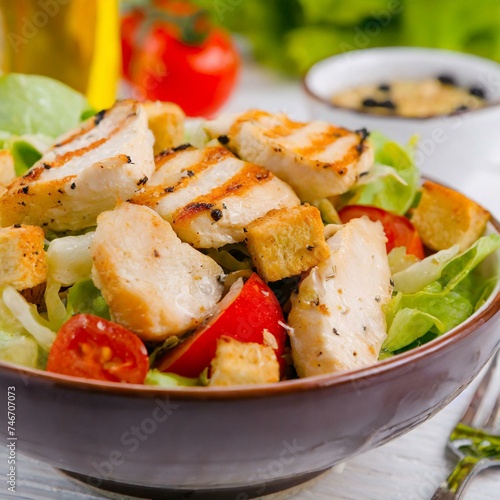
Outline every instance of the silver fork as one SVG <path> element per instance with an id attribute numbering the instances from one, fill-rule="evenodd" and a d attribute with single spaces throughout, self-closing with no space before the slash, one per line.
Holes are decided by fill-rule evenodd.
<path id="1" fill-rule="evenodd" d="M 454 428 L 448 440 L 447 447 L 459 460 L 454 469 L 445 481 L 441 484 L 433 495 L 432 500 L 459 500 L 463 495 L 470 480 L 480 471 L 493 466 L 500 466 L 500 406 L 500 387 L 495 375 L 500 368 L 500 349 L 495 356 L 473 396 L 472 401 L 461 419 Z M 485 406 L 492 401 L 494 397 L 494 402 L 490 411 L 485 415 Z"/>

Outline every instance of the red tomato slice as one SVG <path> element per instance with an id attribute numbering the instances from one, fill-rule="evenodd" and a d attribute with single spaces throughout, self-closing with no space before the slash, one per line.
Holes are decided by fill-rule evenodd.
<path id="1" fill-rule="evenodd" d="M 347 223 L 350 219 L 366 216 L 373 221 L 381 221 L 387 238 L 386 248 L 388 254 L 393 248 L 404 246 L 407 254 L 412 254 L 421 259 L 425 257 L 421 240 L 416 230 L 410 221 L 406 217 L 397 215 L 376 207 L 357 205 L 348 205 L 340 210 L 339 215 L 342 223 Z"/>
<path id="2" fill-rule="evenodd" d="M 249 342 L 264 343 L 263 330 L 267 329 L 275 338 L 278 346 L 274 349 L 283 374 L 285 363 L 283 356 L 287 334 L 283 327 L 284 319 L 282 311 L 277 299 L 271 290 L 255 272 L 247 281 L 235 299 L 221 312 L 212 318 L 210 322 L 165 356 L 159 362 L 157 368 L 164 372 L 172 372 L 182 376 L 191 377 L 198 377 L 210 364 L 215 355 L 217 340 L 222 336 L 227 336 L 242 342 Z"/>
<path id="3" fill-rule="evenodd" d="M 90 379 L 141 384 L 145 379 L 149 366 L 148 354 L 142 341 L 132 332 L 120 325 L 89 314 L 78 314 L 69 319 L 61 328 L 51 348 L 46 369 L 53 372 Z"/>

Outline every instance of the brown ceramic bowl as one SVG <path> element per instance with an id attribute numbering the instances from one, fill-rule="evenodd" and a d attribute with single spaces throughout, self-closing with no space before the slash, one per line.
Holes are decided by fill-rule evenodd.
<path id="1" fill-rule="evenodd" d="M 304 482 L 337 463 L 395 438 L 423 422 L 444 407 L 468 385 L 489 359 L 500 343 L 500 288 L 498 284 L 487 304 L 465 322 L 447 334 L 423 346 L 367 368 L 341 374 L 320 376 L 260 386 L 167 389 L 87 381 L 30 369 L 20 369 L 0 363 L 0 378 L 3 388 L 16 387 L 16 424 L 18 451 L 48 463 L 93 486 L 149 498 L 228 498 L 239 500 L 265 495 Z M 489 229 L 500 234 L 500 225 L 494 220 Z M 3 415 L 0 433 L 5 434 L 7 426 Z M 495 266 L 499 268 L 500 256 L 497 252 Z"/>

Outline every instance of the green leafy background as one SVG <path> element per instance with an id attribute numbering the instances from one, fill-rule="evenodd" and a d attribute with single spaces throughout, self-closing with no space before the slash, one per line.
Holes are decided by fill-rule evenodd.
<path id="1" fill-rule="evenodd" d="M 351 50 L 393 45 L 435 47 L 468 52 L 500 61 L 500 0 L 381 0 L 193 0 L 198 4 L 210 11 L 214 20 L 231 30 L 245 35 L 251 43 L 255 57 L 265 64 L 292 74 L 302 74 L 314 63 L 323 58 Z"/>

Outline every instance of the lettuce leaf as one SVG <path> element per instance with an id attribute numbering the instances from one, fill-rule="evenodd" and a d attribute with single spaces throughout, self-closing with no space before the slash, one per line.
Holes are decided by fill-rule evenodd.
<path id="1" fill-rule="evenodd" d="M 355 186 L 348 195 L 348 204 L 357 204 L 374 206 L 402 216 L 409 210 L 413 203 L 418 191 L 420 176 L 419 172 L 411 157 L 411 153 L 378 132 L 371 132 L 369 139 L 375 150 L 375 161 L 380 164 L 392 168 L 390 170 L 385 169 L 385 175 L 375 175 L 373 181 L 368 183 L 364 180 Z"/>
<path id="2" fill-rule="evenodd" d="M 418 343 L 424 343 L 422 339 L 430 340 L 448 331 L 464 321 L 482 305 L 493 290 L 498 280 L 498 276 L 485 277 L 480 265 L 485 258 L 497 251 L 500 247 L 500 235 L 493 234 L 479 238 L 469 249 L 457 255 L 456 248 L 447 249 L 425 259 L 394 275 L 396 293 L 385 309 L 388 332 L 388 336 L 382 347 L 382 353 L 390 352 L 395 353 L 414 347 Z"/>
<path id="3" fill-rule="evenodd" d="M 183 377 L 173 373 L 163 373 L 156 369 L 152 369 L 147 372 L 146 378 L 144 382 L 147 385 L 151 385 L 170 388 L 173 387 L 180 387 L 197 386 L 201 385 L 199 378 L 193 378 Z"/>
<path id="4" fill-rule="evenodd" d="M 0 77 L 0 129 L 13 135 L 22 136 L 26 134 L 39 134 L 54 138 L 78 125 L 84 112 L 88 111 L 90 107 L 84 96 L 58 81 L 46 77 L 35 75 L 9 74 Z"/>
<path id="5" fill-rule="evenodd" d="M 49 321 L 52 329 L 58 331 L 62 325 L 69 317 L 67 309 L 60 296 L 60 291 L 63 286 L 70 286 L 81 280 L 89 277 L 92 269 L 92 259 L 90 250 L 90 246 L 94 233 L 93 231 L 85 234 L 76 236 L 68 236 L 54 239 L 49 245 L 47 252 L 47 260 L 48 268 L 47 281 L 45 293 L 45 300 Z"/>
<path id="6" fill-rule="evenodd" d="M 15 364 L 29 367 L 44 368 L 51 345 L 55 338 L 55 333 L 50 329 L 46 320 L 40 316 L 34 304 L 29 304 L 15 288 L 8 286 L 0 290 L 0 360 Z"/>
<path id="7" fill-rule="evenodd" d="M 111 320 L 110 315 L 109 308 L 100 291 L 89 277 L 78 282 L 68 290 L 66 311 L 67 311 L 68 320 L 71 315 L 79 313 L 83 313 L 95 315 L 107 320 Z"/>

